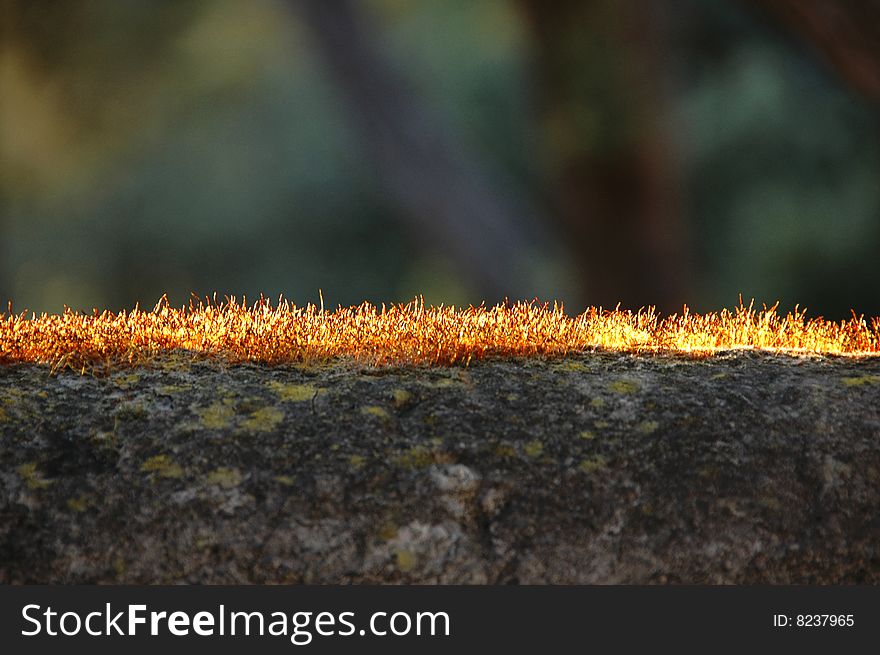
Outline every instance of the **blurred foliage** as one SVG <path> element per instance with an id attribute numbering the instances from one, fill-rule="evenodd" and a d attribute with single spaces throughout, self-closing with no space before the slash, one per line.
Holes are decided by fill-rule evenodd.
<path id="1" fill-rule="evenodd" d="M 143 3 L 136 0 L 2 0 L 0 59 L 0 296 L 14 298 L 16 309 L 58 311 L 64 303 L 79 308 L 151 305 L 165 291 L 179 305 L 189 294 L 284 295 L 298 302 L 316 301 L 319 288 L 329 305 L 404 300 L 423 292 L 431 302 L 480 302 L 444 253 L 419 246 L 380 190 L 337 95 L 294 12 L 272 1 L 194 0 Z M 805 305 L 834 318 L 855 310 L 880 315 L 880 274 L 873 251 L 880 238 L 880 156 L 877 113 L 851 95 L 809 55 L 733 1 L 676 0 L 673 18 L 675 135 L 682 151 L 691 246 L 699 256 L 697 309 L 733 305 L 738 295 Z M 368 3 L 379 19 L 381 37 L 425 100 L 442 111 L 468 144 L 503 167 L 512 183 L 548 205 L 548 172 L 537 155 L 529 33 L 516 3 L 504 0 L 431 2 L 383 0 Z M 540 286 L 546 298 L 571 297 L 572 272 L 549 260 Z M 572 75 L 602 74 L 601 51 L 593 71 L 571 71 Z"/>
<path id="2" fill-rule="evenodd" d="M 682 142 L 686 143 L 693 239 L 699 247 L 703 308 L 743 295 L 758 298 L 770 304 L 780 299 L 787 308 L 797 303 L 815 313 L 844 318 L 852 310 L 880 316 L 880 270 L 875 264 L 880 235 L 880 126 L 876 110 L 843 88 L 831 72 L 817 65 L 813 55 L 792 39 L 771 30 L 735 4 L 713 3 L 713 9 L 703 8 L 699 23 L 690 27 L 691 39 L 683 38 L 683 87 L 680 97 Z"/>

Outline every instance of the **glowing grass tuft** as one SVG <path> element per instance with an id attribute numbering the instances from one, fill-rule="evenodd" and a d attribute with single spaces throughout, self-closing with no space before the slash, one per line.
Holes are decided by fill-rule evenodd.
<path id="1" fill-rule="evenodd" d="M 274 306 L 264 298 L 249 307 L 245 300 L 192 300 L 186 307 L 172 308 L 164 296 L 152 311 L 79 313 L 66 308 L 62 314 L 0 314 L 0 364 L 29 362 L 82 371 L 178 361 L 183 350 L 193 358 L 210 357 L 230 362 L 309 363 L 343 356 L 375 365 L 397 364 L 466 365 L 474 359 L 540 355 L 557 356 L 594 349 L 606 349 L 631 353 L 657 352 L 685 353 L 702 356 L 733 349 L 756 349 L 774 352 L 867 356 L 880 354 L 880 319 L 859 317 L 837 322 L 816 318 L 809 319 L 798 308 L 782 317 L 775 306 L 757 311 L 752 305 L 700 315 L 685 311 L 662 318 L 651 308 L 637 312 L 591 308 L 576 317 L 568 316 L 560 305 L 521 302 L 490 307 L 426 307 L 422 301 L 379 307 L 368 304 L 328 312 L 311 304 L 300 308 L 281 298 Z"/>

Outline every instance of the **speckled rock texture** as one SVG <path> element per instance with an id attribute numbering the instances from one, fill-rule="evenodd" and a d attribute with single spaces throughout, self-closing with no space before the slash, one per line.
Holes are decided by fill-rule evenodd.
<path id="1" fill-rule="evenodd" d="M 374 368 L 343 362 L 298 366 L 226 365 L 171 356 L 153 366 L 93 376 L 29 366 L 0 367 L 0 583 L 880 583 L 880 359 L 810 358 L 744 352 L 699 359 L 596 352 L 559 359 L 534 358 L 476 363 L 467 368 Z"/>

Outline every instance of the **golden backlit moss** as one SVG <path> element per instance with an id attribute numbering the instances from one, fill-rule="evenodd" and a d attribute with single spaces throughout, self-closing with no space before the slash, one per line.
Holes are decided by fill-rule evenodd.
<path id="1" fill-rule="evenodd" d="M 62 314 L 0 315 L 0 363 L 33 362 L 82 371 L 124 365 L 160 365 L 169 358 L 215 357 L 229 362 L 317 363 L 341 356 L 372 364 L 465 364 L 479 358 L 539 355 L 563 355 L 598 348 L 629 352 L 667 352 L 706 355 L 730 349 L 754 349 L 782 352 L 865 356 L 880 354 L 880 319 L 858 317 L 836 322 L 819 318 L 807 319 L 803 310 L 781 315 L 773 307 L 759 311 L 750 306 L 699 315 L 688 312 L 661 317 L 651 308 L 637 312 L 591 308 L 576 317 L 568 316 L 561 305 L 518 302 L 491 307 L 426 307 L 421 301 L 378 307 L 368 304 L 328 312 L 311 305 L 299 308 L 282 299 L 275 305 L 264 299 L 250 306 L 233 298 L 222 301 L 192 301 L 186 306 L 174 309 L 164 298 L 150 311 L 80 313 L 67 309 Z M 306 397 L 306 389 L 288 390 L 291 402 Z"/>

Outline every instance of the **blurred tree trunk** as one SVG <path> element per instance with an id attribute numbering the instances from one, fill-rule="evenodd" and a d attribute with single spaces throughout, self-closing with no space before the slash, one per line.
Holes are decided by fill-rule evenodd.
<path id="1" fill-rule="evenodd" d="M 660 310 L 675 311 L 688 299 L 686 249 L 680 210 L 675 155 L 667 134 L 662 3 L 644 3 L 633 0 L 564 0 L 550 3 L 537 0 L 521 0 L 536 43 L 536 76 L 539 85 L 543 140 L 547 143 L 550 169 L 557 182 L 561 219 L 577 258 L 588 304 L 613 306 L 620 302 L 629 308 L 655 304 Z"/>
<path id="2" fill-rule="evenodd" d="M 550 239 L 545 224 L 512 185 L 499 184 L 500 173 L 482 158 L 476 157 L 417 94 L 384 49 L 378 31 L 366 11 L 350 0 L 297 0 L 291 3 L 308 25 L 317 48 L 346 103 L 361 140 L 391 203 L 399 210 L 400 216 L 423 242 L 450 257 L 463 273 L 466 281 L 489 302 L 508 297 L 528 297 L 534 294 L 527 263 Z"/>
<path id="3" fill-rule="evenodd" d="M 874 103 L 880 105 L 880 0 L 750 0 L 751 3 L 771 13 L 786 26 L 813 46 L 851 87 Z"/>

